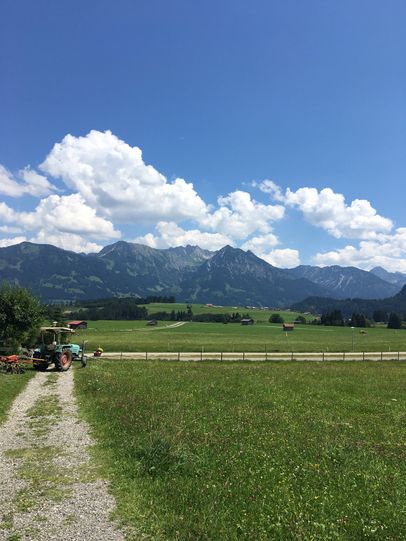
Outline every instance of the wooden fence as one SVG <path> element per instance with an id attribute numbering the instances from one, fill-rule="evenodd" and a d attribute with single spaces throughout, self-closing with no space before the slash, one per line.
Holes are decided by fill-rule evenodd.
<path id="1" fill-rule="evenodd" d="M 107 352 L 103 353 L 103 358 L 119 359 L 150 360 L 156 359 L 172 361 L 207 361 L 211 360 L 226 361 L 313 361 L 317 362 L 332 361 L 406 361 L 406 352 L 204 352 Z"/>

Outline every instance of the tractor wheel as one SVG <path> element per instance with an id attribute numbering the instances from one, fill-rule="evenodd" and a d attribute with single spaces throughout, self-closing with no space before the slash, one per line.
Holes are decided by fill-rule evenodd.
<path id="1" fill-rule="evenodd" d="M 37 363 L 33 364 L 34 369 L 38 371 L 44 372 L 46 371 L 48 367 L 48 363 Z"/>
<path id="2" fill-rule="evenodd" d="M 62 352 L 58 353 L 55 354 L 54 362 L 55 364 L 55 369 L 58 371 L 67 371 L 71 367 L 72 361 L 72 354 L 70 350 L 63 350 Z"/>

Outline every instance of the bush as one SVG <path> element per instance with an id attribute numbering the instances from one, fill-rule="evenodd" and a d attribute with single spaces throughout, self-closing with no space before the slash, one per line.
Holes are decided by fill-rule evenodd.
<path id="1" fill-rule="evenodd" d="M 333 311 L 322 315 L 320 319 L 320 323 L 321 325 L 332 326 L 342 326 L 344 325 L 344 321 L 343 316 L 340 310 L 333 310 Z"/>
<path id="2" fill-rule="evenodd" d="M 375 310 L 372 317 L 375 322 L 385 322 L 385 324 L 388 320 L 388 314 L 383 310 Z"/>
<path id="3" fill-rule="evenodd" d="M 282 316 L 278 313 L 275 313 L 270 316 L 269 321 L 271 323 L 284 323 L 284 320 Z"/>
<path id="4" fill-rule="evenodd" d="M 29 347 L 34 345 L 39 332 L 39 328 L 43 320 L 44 310 L 37 298 L 35 297 L 26 289 L 18 287 L 12 287 L 7 284 L 0 286 L 0 339 L 4 345 L 12 348 L 16 350 L 23 345 Z"/>
<path id="5" fill-rule="evenodd" d="M 399 315 L 395 313 L 391 313 L 389 316 L 387 327 L 387 328 L 394 329 L 400 329 L 402 325 L 402 321 Z"/>

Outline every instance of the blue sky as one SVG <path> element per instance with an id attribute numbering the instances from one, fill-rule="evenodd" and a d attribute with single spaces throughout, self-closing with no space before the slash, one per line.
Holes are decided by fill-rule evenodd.
<path id="1" fill-rule="evenodd" d="M 51 243 L 74 251 L 92 251 L 120 239 L 164 247 L 190 243 L 214 250 L 227 243 L 250 250 L 277 266 L 293 266 L 300 263 L 353 265 L 368 269 L 376 265 L 406 272 L 405 176 L 406 166 L 406 4 L 402 1 L 240 1 L 99 1 L 4 0 L 0 5 L 0 121 L 0 247 L 26 240 Z"/>

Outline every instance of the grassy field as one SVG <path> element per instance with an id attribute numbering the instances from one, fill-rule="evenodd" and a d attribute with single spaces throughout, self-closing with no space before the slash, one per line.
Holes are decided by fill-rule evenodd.
<path id="1" fill-rule="evenodd" d="M 92 426 L 98 441 L 95 454 L 112 483 L 112 490 L 118 501 L 118 517 L 133 528 L 134 540 L 143 535 L 152 540 L 314 540 L 405 540 L 406 465 L 405 442 L 405 363 L 319 363 L 248 364 L 131 362 L 116 363 L 100 360 L 75 373 L 76 387 L 82 412 Z"/>
<path id="2" fill-rule="evenodd" d="M 367 329 L 365 334 L 361 334 L 357 328 L 353 331 L 348 327 L 331 327 L 308 325 L 297 325 L 293 332 L 284 333 L 280 324 L 263 324 L 257 323 L 252 326 L 244 326 L 237 324 L 205 323 L 191 322 L 178 327 L 170 327 L 172 322 L 159 322 L 158 328 L 148 327 L 145 321 L 88 321 L 88 331 L 78 331 L 74 338 L 78 341 L 87 340 L 86 346 L 89 352 L 101 345 L 106 351 L 142 351 L 197 352 L 203 350 L 208 352 L 235 351 L 245 352 L 254 351 L 290 351 L 301 352 L 324 351 L 351 351 L 354 344 L 354 351 L 406 351 L 406 330 L 392 330 L 381 327 Z"/>
<path id="3" fill-rule="evenodd" d="M 241 314 L 249 313 L 249 314 L 255 321 L 264 322 L 268 322 L 271 314 L 277 313 L 281 315 L 285 322 L 293 322 L 300 315 L 311 321 L 315 316 L 309 314 L 305 315 L 299 312 L 287 311 L 289 310 L 249 308 L 238 306 L 213 306 L 211 307 L 204 304 L 192 304 L 192 310 L 194 315 L 211 313 L 218 314 L 231 314 L 237 312 Z M 148 310 L 149 314 L 162 311 L 171 312 L 172 310 L 179 311 L 185 311 L 187 306 L 185 303 L 152 303 L 144 305 Z"/>
<path id="4" fill-rule="evenodd" d="M 5 419 L 8 410 L 14 399 L 22 390 L 28 381 L 35 373 L 34 369 L 28 368 L 24 374 L 7 374 L 0 372 L 0 423 Z"/>

